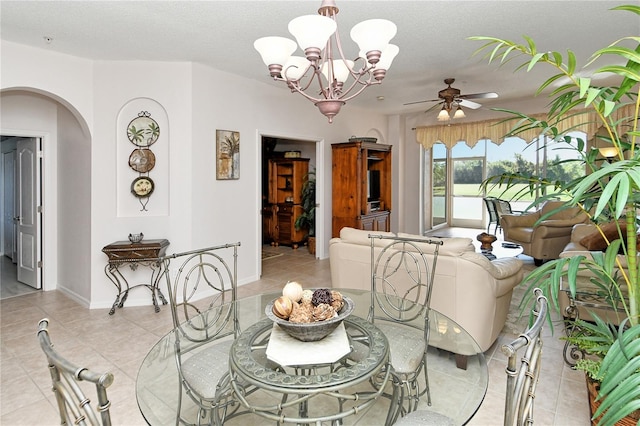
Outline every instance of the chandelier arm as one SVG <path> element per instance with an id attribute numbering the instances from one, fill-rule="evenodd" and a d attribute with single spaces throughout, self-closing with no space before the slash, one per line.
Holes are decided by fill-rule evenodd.
<path id="1" fill-rule="evenodd" d="M 320 101 L 324 99 L 325 98 L 316 98 L 304 92 L 299 86 L 299 84 L 293 83 L 292 83 L 288 86 L 291 88 L 292 92 L 296 92 L 300 94 L 309 100 L 315 103 Z"/>
<path id="2" fill-rule="evenodd" d="M 364 91 L 368 87 L 373 85 L 377 85 L 383 83 L 380 81 L 373 81 L 369 83 L 359 82 L 364 85 L 353 94 L 346 96 L 353 88 L 358 82 L 354 82 L 350 88 L 345 92 L 343 96 L 338 98 L 340 100 L 344 102 L 346 102 L 354 98 Z"/>
<path id="3" fill-rule="evenodd" d="M 356 96 L 360 93 L 366 88 L 372 85 L 381 83 L 381 81 L 372 81 L 374 76 L 364 68 L 357 73 L 353 75 L 354 80 L 346 90 L 343 90 L 341 95 L 339 99 L 346 101 Z M 348 94 L 359 84 L 363 86 L 353 95 Z M 367 79 L 363 81 L 363 77 L 368 75 Z"/>
<path id="4" fill-rule="evenodd" d="M 360 71 L 354 71 L 353 69 L 349 69 L 349 73 L 355 80 L 359 80 L 362 75 L 366 74 L 370 74 L 375 67 L 375 65 L 368 65 L 366 58 L 362 58 L 358 57 L 353 63 L 357 62 L 357 59 L 362 59 L 364 63 Z M 347 61 L 346 56 L 343 52 L 340 37 L 339 31 L 337 29 L 334 34 L 336 42 L 337 49 L 340 56 L 343 61 Z M 334 14 L 332 18 L 337 21 Z"/>

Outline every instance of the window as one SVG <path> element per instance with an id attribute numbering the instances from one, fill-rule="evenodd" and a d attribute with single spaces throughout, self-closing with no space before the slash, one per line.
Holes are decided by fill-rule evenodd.
<path id="1" fill-rule="evenodd" d="M 482 196 L 494 196 L 511 200 L 526 184 L 511 189 L 503 194 L 504 188 L 490 188 L 486 195 L 479 192 L 479 183 L 488 177 L 508 173 L 519 173 L 544 177 L 553 181 L 557 180 L 568 181 L 579 177 L 585 173 L 585 166 L 576 148 L 579 139 L 586 142 L 586 134 L 582 132 L 572 132 L 571 148 L 567 147 L 566 142 L 554 142 L 544 138 L 529 143 L 518 137 L 508 137 L 499 146 L 488 139 L 478 141 L 472 148 L 464 142 L 459 142 L 450 151 L 442 144 L 435 144 L 432 149 L 433 157 L 425 154 L 422 160 L 431 162 L 431 167 L 423 167 L 422 170 L 432 171 L 433 185 L 424 184 L 425 200 L 432 199 L 431 216 L 425 207 L 425 218 L 432 218 L 424 222 L 427 228 L 430 222 L 432 227 L 445 222 L 452 226 L 463 226 L 484 228 L 486 219 L 482 200 Z M 511 203 L 515 210 L 525 210 L 540 194 L 528 194 Z M 423 178 L 425 183 L 429 180 Z"/>

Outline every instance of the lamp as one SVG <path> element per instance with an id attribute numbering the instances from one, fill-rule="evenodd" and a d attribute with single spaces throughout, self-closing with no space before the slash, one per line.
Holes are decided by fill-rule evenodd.
<path id="1" fill-rule="evenodd" d="M 614 157 L 618 156 L 618 151 L 617 147 L 613 146 L 605 146 L 607 147 L 602 147 L 598 148 L 600 154 L 610 163 L 612 163 Z"/>
<path id="2" fill-rule="evenodd" d="M 274 80 L 284 82 L 292 91 L 300 94 L 315 104 L 330 123 L 346 102 L 356 97 L 368 87 L 382 82 L 393 60 L 399 51 L 398 47 L 388 43 L 396 34 L 397 26 L 388 20 L 380 19 L 366 20 L 355 25 L 350 32 L 351 38 L 359 45 L 359 57 L 352 61 L 347 60 L 343 52 L 337 27 L 336 16 L 339 11 L 334 0 L 323 0 L 317 15 L 306 15 L 293 19 L 288 26 L 289 31 L 295 38 L 297 42 L 283 37 L 265 37 L 255 40 L 254 45 Z M 292 56 L 298 45 L 305 56 Z M 310 88 L 315 79 L 319 84 L 319 88 Z"/>

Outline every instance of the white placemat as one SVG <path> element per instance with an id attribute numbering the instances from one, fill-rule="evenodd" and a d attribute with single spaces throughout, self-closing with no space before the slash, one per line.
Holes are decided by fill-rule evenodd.
<path id="1" fill-rule="evenodd" d="M 282 366 L 296 366 L 332 363 L 337 361 L 349 353 L 351 350 L 347 334 L 343 322 L 331 333 L 322 340 L 311 342 L 304 342 L 296 339 L 288 334 L 274 323 L 269 342 L 267 347 L 266 354 L 268 358 Z"/>

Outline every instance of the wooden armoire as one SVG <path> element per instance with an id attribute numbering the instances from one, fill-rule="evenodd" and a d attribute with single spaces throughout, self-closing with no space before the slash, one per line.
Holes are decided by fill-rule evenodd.
<path id="1" fill-rule="evenodd" d="M 345 227 L 374 231 L 390 231 L 390 213 L 392 208 L 391 197 L 391 145 L 357 141 L 332 144 L 332 237 L 338 237 L 341 229 Z"/>
<path id="2" fill-rule="evenodd" d="M 295 230 L 295 221 L 303 212 L 301 202 L 302 187 L 308 173 L 309 163 L 309 158 L 275 158 L 269 160 L 268 169 L 268 186 L 267 203 L 263 208 L 263 227 L 272 245 L 290 245 L 295 249 L 303 242 L 306 235 L 306 229 Z"/>

